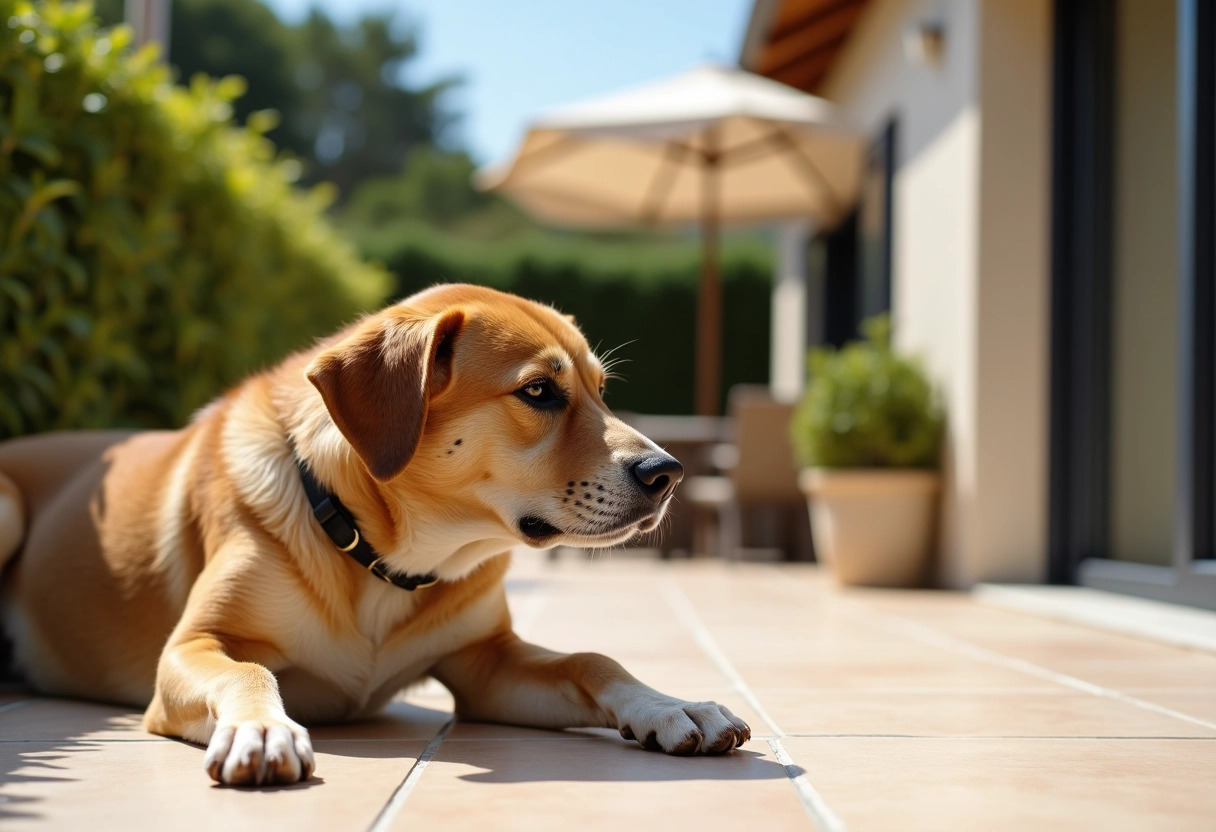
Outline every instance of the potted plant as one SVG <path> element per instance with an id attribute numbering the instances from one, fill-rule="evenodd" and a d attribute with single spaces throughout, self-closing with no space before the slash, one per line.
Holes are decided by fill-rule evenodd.
<path id="1" fill-rule="evenodd" d="M 864 339 L 839 349 L 817 348 L 809 356 L 810 382 L 791 419 L 791 439 L 803 469 L 798 482 L 808 498 L 813 536 L 817 554 L 842 583 L 881 586 L 913 586 L 923 581 L 934 527 L 943 416 L 934 392 L 919 362 L 891 351 L 889 318 L 882 316 L 863 323 Z"/>

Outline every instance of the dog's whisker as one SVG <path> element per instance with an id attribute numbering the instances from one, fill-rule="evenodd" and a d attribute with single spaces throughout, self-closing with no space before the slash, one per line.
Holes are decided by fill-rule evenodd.
<path id="1" fill-rule="evenodd" d="M 638 339 L 632 339 L 622 343 L 610 349 L 601 355 L 598 356 L 601 362 L 601 363 L 606 360 L 611 359 L 614 354 L 625 347 L 636 343 Z"/>

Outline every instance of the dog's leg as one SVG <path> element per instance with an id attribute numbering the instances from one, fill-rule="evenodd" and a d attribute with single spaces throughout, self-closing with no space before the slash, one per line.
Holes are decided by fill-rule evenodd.
<path id="1" fill-rule="evenodd" d="M 724 706 L 711 702 L 690 702 L 667 696 L 641 683 L 610 658 L 594 653 L 561 654 L 526 643 L 509 630 L 444 658 L 433 670 L 433 675 L 453 692 L 461 718 L 544 728 L 609 727 L 618 729 L 624 738 L 635 740 L 648 749 L 681 755 L 714 754 L 730 751 L 750 739 L 750 728 Z"/>
<path id="2" fill-rule="evenodd" d="M 217 638 L 195 635 L 178 638 L 175 632 L 163 654 L 158 669 L 156 693 L 145 715 L 145 728 L 154 733 L 182 737 L 208 746 L 203 765 L 212 778 L 221 783 L 236 785 L 285 784 L 307 779 L 316 765 L 307 731 L 287 716 L 274 674 L 263 665 L 231 659 Z"/>

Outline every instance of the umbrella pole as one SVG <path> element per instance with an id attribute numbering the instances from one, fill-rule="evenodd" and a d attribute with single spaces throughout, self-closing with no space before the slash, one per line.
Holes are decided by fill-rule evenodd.
<path id="1" fill-rule="evenodd" d="M 719 415 L 721 392 L 721 318 L 721 288 L 719 272 L 719 239 L 720 227 L 718 183 L 718 157 L 711 152 L 706 154 L 706 163 L 702 173 L 703 199 L 701 271 L 698 295 L 696 376 L 696 411 L 698 415 L 709 416 Z"/>

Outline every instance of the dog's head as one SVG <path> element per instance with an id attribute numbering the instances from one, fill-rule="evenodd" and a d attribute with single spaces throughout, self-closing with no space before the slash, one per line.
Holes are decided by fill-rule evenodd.
<path id="1" fill-rule="evenodd" d="M 614 418 L 603 401 L 607 373 L 572 320 L 549 307 L 481 287 L 451 285 L 432 288 L 366 319 L 352 333 L 314 358 L 305 374 L 320 393 L 331 418 L 381 492 L 415 523 L 419 510 L 445 518 L 459 546 L 487 537 L 516 540 L 541 549 L 556 545 L 607 546 L 658 526 L 683 473 L 680 463 L 636 431 Z"/>

